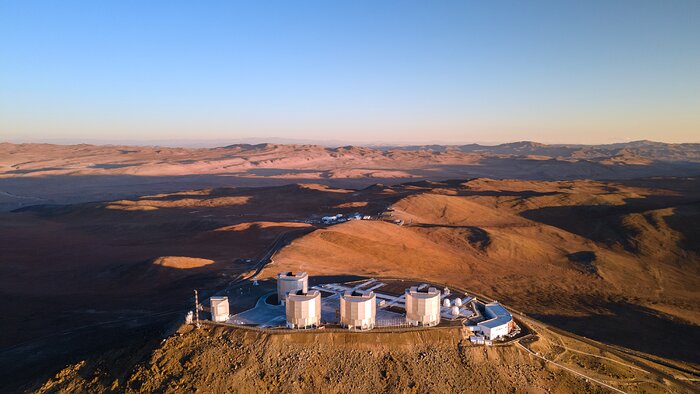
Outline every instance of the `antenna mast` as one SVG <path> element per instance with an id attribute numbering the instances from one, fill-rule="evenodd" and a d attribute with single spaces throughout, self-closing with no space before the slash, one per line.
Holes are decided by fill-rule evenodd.
<path id="1" fill-rule="evenodd" d="M 199 315 L 199 309 L 198 296 L 198 292 L 195 288 L 194 292 L 195 298 L 195 324 L 197 328 L 200 328 Z"/>

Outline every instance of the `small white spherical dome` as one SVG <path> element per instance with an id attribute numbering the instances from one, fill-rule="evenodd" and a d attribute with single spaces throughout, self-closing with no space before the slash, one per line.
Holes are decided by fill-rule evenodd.
<path id="1" fill-rule="evenodd" d="M 451 303 L 449 299 L 447 298 L 446 297 L 443 301 L 443 306 L 446 307 L 450 307 L 451 305 Z"/>

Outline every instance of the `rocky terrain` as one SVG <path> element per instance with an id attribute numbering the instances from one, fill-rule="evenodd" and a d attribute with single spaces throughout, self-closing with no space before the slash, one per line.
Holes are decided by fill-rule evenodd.
<path id="1" fill-rule="evenodd" d="M 356 333 L 342 332 L 292 333 L 269 333 L 205 325 L 195 331 L 191 326 L 183 326 L 138 363 L 123 354 L 102 356 L 97 361 L 84 361 L 68 367 L 37 389 L 38 393 L 61 392 L 193 392 L 197 391 L 298 393 L 315 392 L 345 393 L 356 392 L 485 392 L 504 393 L 516 391 L 565 393 L 576 392 L 612 392 L 612 388 L 628 392 L 693 392 L 692 376 L 639 357 L 630 356 L 568 336 L 556 334 L 538 325 L 538 336 L 505 346 L 487 347 L 470 345 L 459 329 L 436 329 L 410 332 Z"/>
<path id="2" fill-rule="evenodd" d="M 700 338 L 700 204 L 700 179 L 692 176 L 659 176 L 617 180 L 541 179 L 534 173 L 523 179 L 466 178 L 444 181 L 443 172 L 419 176 L 436 156 L 477 157 L 480 163 L 464 171 L 501 171 L 487 164 L 497 153 L 441 152 L 435 147 L 418 150 L 308 147 L 309 151 L 332 155 L 348 149 L 391 160 L 402 155 L 427 156 L 425 163 L 403 168 L 416 178 L 386 178 L 392 182 L 365 184 L 379 179 L 364 175 L 342 185 L 339 174 L 299 183 L 278 170 L 261 173 L 256 181 L 286 183 L 278 186 L 240 186 L 241 179 L 255 178 L 253 168 L 239 174 L 201 175 L 160 183 L 148 175 L 55 175 L 40 172 L 12 173 L 4 163 L 1 185 L 42 183 L 45 189 L 18 203 L 14 196 L 4 200 L 16 209 L 0 213 L 0 307 L 4 312 L 0 342 L 0 388 L 4 392 L 41 389 L 47 391 L 131 391 L 165 389 L 188 391 L 197 387 L 283 390 L 282 382 L 296 381 L 293 391 L 312 391 L 356 376 L 371 391 L 460 391 L 459 381 L 504 392 L 512 384 L 527 384 L 535 391 L 553 390 L 553 382 L 562 382 L 560 392 L 596 391 L 601 388 L 548 367 L 518 347 L 468 350 L 453 335 L 431 353 L 423 338 L 410 339 L 416 346 L 378 346 L 367 369 L 349 369 L 346 377 L 339 375 L 341 360 L 365 357 L 364 351 L 336 345 L 355 339 L 312 340 L 316 352 L 305 356 L 321 366 L 305 375 L 294 357 L 295 345 L 282 346 L 286 337 L 213 330 L 174 336 L 160 344 L 191 306 L 194 287 L 205 297 L 259 268 L 258 262 L 277 251 L 260 275 L 263 279 L 285 270 L 304 270 L 319 276 L 391 277 L 429 280 L 487 295 L 552 327 L 555 339 L 542 330 L 531 348 L 543 347 L 552 357 L 596 372 L 595 361 L 583 361 L 558 348 L 561 332 L 572 332 L 644 356 L 672 369 L 669 376 L 690 370 L 685 379 L 696 379 L 700 362 L 695 344 Z M 248 151 L 268 157 L 289 146 L 260 146 L 168 151 L 155 168 L 197 153 Z M 630 378 L 623 388 L 633 391 L 690 391 L 664 374 Z M 45 160 L 70 161 L 65 149 L 80 151 L 74 163 L 82 162 L 96 147 L 50 147 Z M 375 219 L 324 226 L 317 221 L 323 215 L 357 212 Z M 457 377 L 401 361 L 406 359 L 445 364 L 463 372 Z M 173 191 L 156 191 L 203 181 L 200 176 L 228 182 L 227 187 L 182 187 Z M 94 199 L 91 190 L 118 197 L 102 201 L 55 205 L 73 199 Z M 678 171 L 694 169 L 691 153 L 681 162 L 663 161 Z M 33 160 L 14 151 L 0 157 L 3 163 Z M 82 169 L 76 164 L 72 171 L 120 171 L 141 166 Z M 335 157 L 307 166 L 315 171 L 339 162 Z M 327 171 L 349 171 L 360 162 L 355 151 L 344 168 Z M 222 350 L 229 361 L 214 369 L 216 357 Z M 620 378 L 599 376 L 618 385 L 628 376 L 618 371 Z M 152 156 L 158 148 L 141 148 L 135 155 Z M 513 154 L 508 160 L 542 163 Z M 217 167 L 200 156 L 187 159 Z M 496 369 L 479 369 L 484 359 Z M 85 188 L 69 180 L 85 178 Z M 6 144 L 1 149 L 26 149 Z M 645 163 L 646 170 L 663 168 Z M 97 147 L 113 153 L 117 147 Z M 517 166 L 508 171 L 527 171 Z"/>

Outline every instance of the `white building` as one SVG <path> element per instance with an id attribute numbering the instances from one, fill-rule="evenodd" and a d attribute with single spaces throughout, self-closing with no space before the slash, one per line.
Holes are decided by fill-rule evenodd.
<path id="1" fill-rule="evenodd" d="M 308 276 L 306 272 L 299 272 L 295 274 L 292 272 L 287 272 L 277 274 L 277 290 L 278 300 L 280 304 L 284 304 L 288 293 L 297 291 L 301 289 L 304 293 L 308 292 Z"/>
<path id="2" fill-rule="evenodd" d="M 508 334 L 514 326 L 512 315 L 501 305 L 496 301 L 484 305 L 484 316 L 489 319 L 476 324 L 487 339 L 491 340 L 508 335 Z"/>
<path id="3" fill-rule="evenodd" d="M 342 326 L 352 330 L 369 330 L 374 328 L 376 316 L 376 297 L 374 292 L 348 291 L 340 297 L 340 322 Z"/>
<path id="4" fill-rule="evenodd" d="M 229 306 L 228 297 L 224 296 L 214 296 L 210 298 L 211 312 L 213 322 L 224 322 L 228 320 L 229 316 Z"/>
<path id="5" fill-rule="evenodd" d="M 407 323 L 411 325 L 434 326 L 440 324 L 440 291 L 433 287 L 419 290 L 415 285 L 405 291 L 406 319 Z"/>
<path id="6" fill-rule="evenodd" d="M 332 224 L 346 221 L 346 220 L 343 216 L 343 214 L 335 214 L 337 215 L 329 216 L 325 216 L 321 218 L 322 223 L 327 224 Z"/>
<path id="7" fill-rule="evenodd" d="M 287 327 L 292 328 L 305 328 L 319 326 L 321 318 L 321 295 L 319 291 L 313 290 L 305 293 L 302 289 L 288 294 L 286 300 L 286 311 Z"/>

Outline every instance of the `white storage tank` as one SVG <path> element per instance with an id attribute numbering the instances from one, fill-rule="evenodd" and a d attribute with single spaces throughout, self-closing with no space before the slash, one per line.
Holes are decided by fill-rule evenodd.
<path id="1" fill-rule="evenodd" d="M 456 298 L 454 301 L 454 305 L 460 307 L 463 305 L 462 300 L 461 298 Z"/>
<path id="2" fill-rule="evenodd" d="M 419 290 L 416 285 L 406 290 L 405 295 L 406 303 L 406 322 L 411 325 L 434 326 L 440 323 L 440 291 L 433 287 Z"/>
<path id="3" fill-rule="evenodd" d="M 290 272 L 286 272 L 277 274 L 277 292 L 279 304 L 284 304 L 287 294 L 301 289 L 304 293 L 308 292 L 308 276 L 306 272 L 300 272 L 296 273 Z"/>
<path id="4" fill-rule="evenodd" d="M 210 298 L 211 312 L 213 322 L 224 322 L 228 320 L 229 316 L 229 306 L 228 297 L 224 296 L 214 296 Z"/>
<path id="5" fill-rule="evenodd" d="M 452 306 L 451 311 L 451 315 L 455 318 L 459 316 L 460 314 L 460 310 L 458 306 Z"/>
<path id="6" fill-rule="evenodd" d="M 445 307 L 449 307 L 447 308 L 451 307 L 451 301 L 447 298 L 446 297 L 443 301 L 443 306 Z"/>
<path id="7" fill-rule="evenodd" d="M 342 326 L 352 330 L 368 330 L 374 328 L 376 315 L 376 297 L 373 291 L 366 292 L 362 291 L 348 291 L 340 297 L 340 322 Z"/>
<path id="8" fill-rule="evenodd" d="M 308 328 L 320 325 L 321 315 L 321 295 L 319 291 L 313 290 L 305 293 L 302 289 L 288 294 L 286 300 L 286 312 L 287 326 L 290 328 Z"/>

